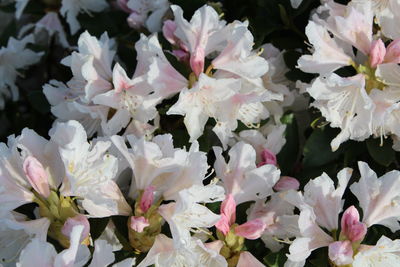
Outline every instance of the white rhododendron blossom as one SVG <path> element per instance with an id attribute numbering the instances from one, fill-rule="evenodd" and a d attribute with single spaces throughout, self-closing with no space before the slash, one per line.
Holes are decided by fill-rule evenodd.
<path id="1" fill-rule="evenodd" d="M 13 101 L 17 101 L 19 98 L 19 91 L 16 82 L 17 77 L 21 75 L 20 71 L 27 68 L 36 63 L 40 60 L 43 55 L 43 52 L 35 52 L 28 48 L 27 49 L 27 45 L 34 42 L 34 38 L 33 35 L 28 35 L 23 38 L 19 40 L 12 38 L 8 40 L 7 46 L 0 48 L 0 109 L 4 109 L 5 103 L 5 99 L 11 98 Z"/>
<path id="2" fill-rule="evenodd" d="M 109 6 L 105 0 L 62 0 L 62 5 L 60 11 L 61 14 L 66 20 L 69 25 L 70 31 L 74 35 L 81 27 L 79 22 L 77 18 L 80 13 L 86 13 L 90 14 L 90 12 L 99 12 L 107 8 Z"/>
<path id="3" fill-rule="evenodd" d="M 229 138 L 233 136 L 232 131 L 238 127 L 238 120 L 247 125 L 255 125 L 269 116 L 269 111 L 261 104 L 264 102 L 283 99 L 282 93 L 275 93 L 264 88 L 262 77 L 268 70 L 268 62 L 253 51 L 253 36 L 247 28 L 249 23 L 235 21 L 229 24 L 219 18 L 215 10 L 209 6 L 204 6 L 195 12 L 190 22 L 184 19 L 182 9 L 177 6 L 171 6 L 176 20 L 164 25 L 164 34 L 168 41 L 176 47 L 174 54 L 179 58 L 188 60 L 193 73 L 189 76 L 189 86 L 182 90 L 177 103 L 170 108 L 167 114 L 177 114 L 186 116 L 184 121 L 192 141 L 197 139 L 202 135 L 206 122 L 210 117 L 216 119 L 216 124 L 213 129 L 225 148 Z M 205 66 L 205 59 L 211 55 L 218 54 L 214 56 L 209 66 Z"/>
<path id="4" fill-rule="evenodd" d="M 130 27 L 137 29 L 145 28 L 152 33 L 161 31 L 162 27 L 163 20 L 170 6 L 169 0 L 118 0 L 117 2 L 119 7 L 124 11 L 129 14 L 127 21 Z"/>
<path id="5" fill-rule="evenodd" d="M 105 33 L 99 40 L 85 32 L 80 37 L 78 42 L 79 50 L 63 60 L 64 64 L 70 67 L 74 76 L 66 85 L 54 80 L 44 86 L 43 91 L 52 106 L 52 113 L 62 121 L 73 119 L 80 121 L 91 136 L 96 133 L 108 136 L 118 133 L 123 129 L 132 134 L 139 132 L 152 133 L 152 127 L 146 123 L 156 118 L 157 114 L 155 107 L 160 98 L 150 95 L 153 91 L 146 81 L 148 67 L 147 62 L 143 62 L 143 69 L 138 68 L 133 79 L 129 78 L 123 68 L 117 63 L 112 70 L 112 64 L 115 52 L 111 47 L 112 42 Z M 157 52 L 153 46 L 152 40 L 143 36 L 136 46 L 140 59 L 148 61 L 148 56 L 141 54 L 145 52 L 153 55 Z"/>
<path id="6" fill-rule="evenodd" d="M 399 81 L 396 75 L 400 70 L 398 65 L 400 61 L 396 36 L 385 45 L 379 35 L 373 33 L 374 11 L 383 8 L 384 4 L 380 7 L 371 3 L 376 1 L 355 1 L 346 6 L 329 1 L 325 5 L 321 6 L 306 28 L 307 37 L 312 45 L 311 51 L 313 55 L 303 55 L 298 62 L 298 67 L 303 71 L 321 74 L 306 91 L 316 100 L 311 104 L 320 110 L 322 114 L 332 127 L 339 127 L 341 131 L 331 144 L 333 150 L 337 150 L 341 143 L 349 139 L 361 141 L 372 135 L 381 138 L 392 135 L 397 137 L 400 133 L 396 124 L 398 109 Z M 333 72 L 345 66 L 351 66 L 357 74 L 349 77 L 342 77 Z"/>
<path id="7" fill-rule="evenodd" d="M 35 37 L 40 39 L 44 31 L 46 31 L 50 37 L 53 36 L 57 36 L 59 43 L 66 48 L 70 47 L 70 44 L 68 43 L 66 33 L 63 27 L 58 14 L 55 12 L 49 12 L 35 23 L 31 23 L 26 25 L 20 30 L 19 34 L 20 36 L 33 29 L 33 34 L 34 32 Z M 50 42 L 50 40 L 47 41 Z"/>
<path id="8" fill-rule="evenodd" d="M 400 172 L 399 168 L 400 132 L 400 0 L 324 0 L 258 1 L 80 0 L 0 0 L 0 118 L 0 267 L 19 267 L 133 267 L 255 267 L 276 266 L 293 267 L 312 266 L 355 267 L 398 266 L 400 261 Z"/>

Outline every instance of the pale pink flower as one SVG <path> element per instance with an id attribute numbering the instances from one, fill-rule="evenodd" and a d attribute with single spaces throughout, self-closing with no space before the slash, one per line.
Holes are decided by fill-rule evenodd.
<path id="1" fill-rule="evenodd" d="M 240 225 L 234 228 L 235 234 L 246 238 L 252 240 L 260 238 L 264 231 L 266 227 L 266 224 L 260 219 L 254 219 Z"/>

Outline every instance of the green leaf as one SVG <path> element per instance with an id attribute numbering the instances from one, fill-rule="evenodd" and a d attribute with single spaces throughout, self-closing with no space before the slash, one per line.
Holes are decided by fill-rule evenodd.
<path id="1" fill-rule="evenodd" d="M 102 234 L 106 227 L 108 223 L 110 218 L 108 217 L 104 218 L 89 218 L 90 226 L 90 233 L 93 240 L 95 240 L 100 237 L 101 233 Z"/>
<path id="2" fill-rule="evenodd" d="M 127 223 L 128 221 L 128 217 L 126 216 L 112 216 L 111 218 L 113 223 L 114 223 L 116 229 L 115 230 L 115 234 L 122 245 L 124 250 L 130 250 L 132 249 L 129 242 L 128 237 L 129 236 L 128 231 L 128 227 Z"/>
<path id="3" fill-rule="evenodd" d="M 282 249 L 279 252 L 273 253 L 268 254 L 265 258 L 264 256 L 264 263 L 269 267 L 279 267 L 284 266 L 285 261 L 286 263 L 287 258 L 285 255 L 286 251 Z"/>
<path id="4" fill-rule="evenodd" d="M 37 91 L 33 91 L 28 94 L 28 99 L 32 107 L 37 111 L 43 115 L 49 113 L 50 109 L 50 105 L 47 100 L 42 91 L 40 90 L 35 90 Z"/>
<path id="5" fill-rule="evenodd" d="M 337 151 L 333 152 L 332 151 L 330 144 L 333 138 L 337 135 L 337 131 L 329 127 L 324 127 L 324 129 L 315 129 L 311 135 L 306 142 L 303 151 L 304 160 L 303 161 L 304 168 L 316 167 L 321 166 L 333 161 L 338 158 L 343 151 L 344 147 L 343 144 Z"/>
<path id="6" fill-rule="evenodd" d="M 297 122 L 293 113 L 287 114 L 282 117 L 281 122 L 286 125 L 286 129 L 285 133 L 286 143 L 280 152 L 277 156 L 278 163 L 283 175 L 290 175 L 296 162 L 298 158 L 299 152 L 299 138 Z"/>
<path id="7" fill-rule="evenodd" d="M 382 165 L 387 167 L 388 166 L 395 160 L 395 152 L 392 147 L 393 143 L 391 139 L 385 139 L 381 144 L 381 140 L 378 138 L 372 139 L 374 138 L 371 138 L 366 141 L 368 151 L 371 157 L 378 163 Z"/>

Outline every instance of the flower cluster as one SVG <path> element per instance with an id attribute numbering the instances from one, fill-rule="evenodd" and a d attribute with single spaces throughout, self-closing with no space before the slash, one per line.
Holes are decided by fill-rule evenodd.
<path id="1" fill-rule="evenodd" d="M 400 148 L 400 61 L 399 0 L 354 0 L 344 5 L 331 0 L 317 1 L 305 28 L 308 49 L 280 50 L 271 43 L 259 42 L 252 30 L 252 20 L 224 19 L 222 3 L 207 3 L 191 13 L 167 0 L 148 1 L 144 0 L 44 0 L 39 3 L 47 11 L 34 22 L 28 15 L 16 39 L 10 38 L 6 46 L 0 49 L 0 109 L 7 108 L 6 100 L 20 101 L 18 85 L 23 75 L 20 71 L 43 60 L 51 60 L 52 52 L 40 51 L 40 43 L 63 48 L 59 62 L 66 76 L 48 75 L 41 91 L 42 101 L 47 100 L 54 122 L 45 137 L 40 130 L 26 127 L 0 144 L 0 266 L 127 267 L 133 266 L 238 267 L 282 266 L 286 267 L 317 266 L 351 267 L 378 266 L 397 266 L 400 261 L 400 239 L 396 239 L 400 230 L 400 173 L 395 150 Z M 105 31 L 94 35 L 81 24 L 83 18 L 105 10 L 122 15 L 127 28 L 138 38 L 129 42 L 132 65 L 125 61 L 121 47 L 123 36 L 115 36 Z M 15 17 L 22 20 L 32 2 L 27 0 L 4 1 L 0 4 L 15 7 Z M 290 30 L 303 37 L 281 3 L 278 7 L 285 31 Z M 293 13 L 307 8 L 311 0 L 287 2 Z M 322 116 L 338 132 L 317 124 Z M 298 73 L 311 74 L 309 79 L 290 79 Z M 295 63 L 290 63 L 289 55 L 296 55 Z M 386 136 L 391 136 L 393 142 L 387 146 Z M 307 107 L 316 107 L 311 117 Z M 373 161 L 363 151 L 370 152 Z"/>

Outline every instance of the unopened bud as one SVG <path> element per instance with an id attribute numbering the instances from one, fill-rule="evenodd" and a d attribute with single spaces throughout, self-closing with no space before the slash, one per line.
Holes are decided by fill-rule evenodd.
<path id="1" fill-rule="evenodd" d="M 48 180 L 48 175 L 43 166 L 35 157 L 29 156 L 24 160 L 23 167 L 26 176 L 29 182 L 35 191 L 46 198 L 48 198 L 50 194 L 50 190 Z"/>

